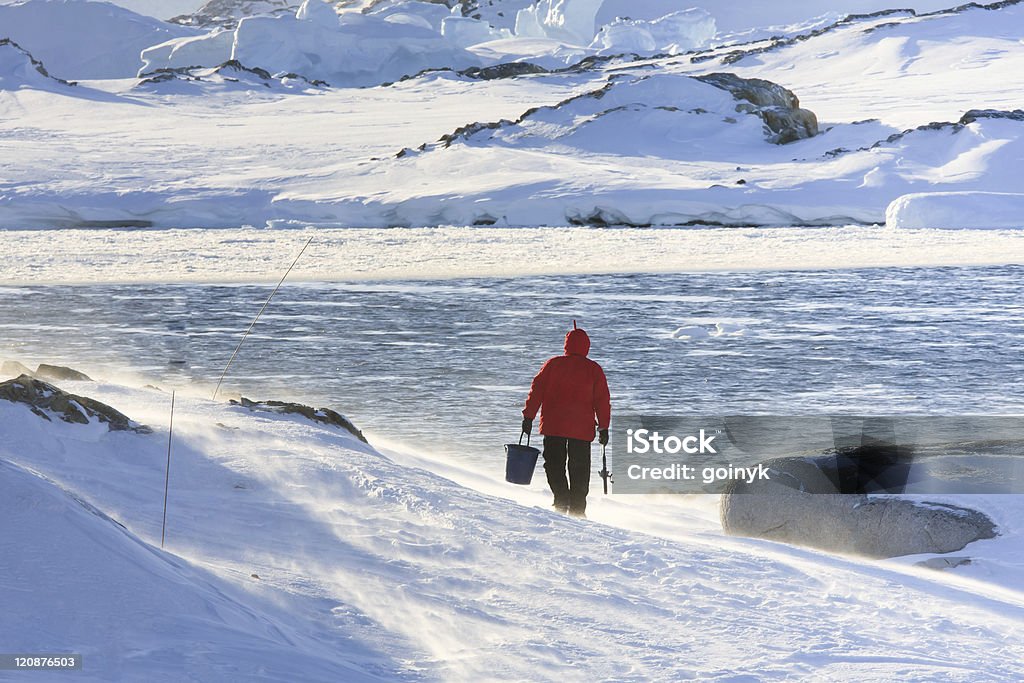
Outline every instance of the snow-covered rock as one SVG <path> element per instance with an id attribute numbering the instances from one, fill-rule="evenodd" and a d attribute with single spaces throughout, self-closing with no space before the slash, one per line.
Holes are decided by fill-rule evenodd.
<path id="1" fill-rule="evenodd" d="M 780 145 L 815 136 L 819 132 L 817 118 L 812 111 L 800 107 L 799 99 L 793 92 L 775 83 L 759 79 L 745 79 L 730 73 L 712 73 L 697 78 L 729 91 L 738 99 L 748 104 L 737 105 L 737 110 L 758 114 L 771 132 L 770 141 Z"/>
<path id="2" fill-rule="evenodd" d="M 657 74 L 652 76 L 624 77 L 612 80 L 601 88 L 549 107 L 529 111 L 516 121 L 471 124 L 441 139 L 446 148 L 457 142 L 474 145 L 501 145 L 519 147 L 535 147 L 546 144 L 576 148 L 582 151 L 640 155 L 649 154 L 678 159 L 726 155 L 731 146 L 768 142 L 786 142 L 818 132 L 809 124 L 796 130 L 779 124 L 780 112 L 792 110 L 802 112 L 813 123 L 813 113 L 800 110 L 795 95 L 781 87 L 764 81 L 747 81 L 726 73 L 696 78 L 679 75 Z"/>
<path id="3" fill-rule="evenodd" d="M 246 67 L 233 59 L 216 67 L 183 67 L 171 69 L 159 69 L 143 74 L 136 88 L 144 89 L 163 94 L 196 95 L 208 95 L 220 92 L 260 89 L 285 92 L 299 92 L 318 89 L 327 85 L 322 81 L 310 81 L 296 74 L 286 74 L 272 75 L 263 69 Z"/>
<path id="4" fill-rule="evenodd" d="M 94 423 L 101 424 L 111 431 L 131 431 L 145 434 L 150 433 L 150 429 L 133 421 L 123 414 L 110 406 L 90 398 L 77 395 L 64 391 L 54 385 L 26 375 L 22 375 L 16 378 L 0 383 L 0 400 L 26 405 L 36 415 L 48 421 L 56 418 L 68 423 L 87 425 Z"/>
<path id="5" fill-rule="evenodd" d="M 10 38 L 46 65 L 51 75 L 70 80 L 127 78 L 135 76 L 142 65 L 139 53 L 146 48 L 170 39 L 198 35 L 198 31 L 138 14 L 105 2 L 86 0 L 25 0 L 14 4 L 0 5 L 0 38 Z"/>
<path id="6" fill-rule="evenodd" d="M 770 476 L 752 482 L 732 481 L 722 495 L 720 513 L 723 528 L 728 534 L 762 538 L 871 557 L 893 557 L 913 554 L 954 552 L 977 540 L 992 538 L 996 535 L 995 523 L 983 513 L 956 505 L 914 502 L 890 496 L 870 496 L 863 493 L 846 493 L 848 483 L 856 483 L 863 475 L 845 473 L 845 469 L 857 468 L 858 459 L 872 456 L 858 454 L 851 457 L 833 455 L 814 458 L 778 458 L 764 463 Z M 883 478 L 892 471 L 899 480 L 898 465 L 894 464 L 882 474 L 872 473 Z"/>
<path id="7" fill-rule="evenodd" d="M 210 28 L 233 29 L 241 18 L 252 16 L 267 15 L 294 14 L 301 4 L 302 0 L 211 0 L 192 13 L 173 17 L 170 21 L 178 24 L 203 28 Z"/>
<path id="8" fill-rule="evenodd" d="M 921 229 L 938 228 L 961 229 L 1024 229 L 1024 193 L 968 191 L 963 192 L 927 192 L 906 194 L 892 201 L 886 209 L 886 225 L 891 228 L 908 228 Z"/>
<path id="9" fill-rule="evenodd" d="M 228 402 L 233 405 L 238 405 L 253 412 L 261 412 L 282 415 L 299 415 L 312 422 L 340 428 L 351 434 L 364 443 L 368 443 L 361 430 L 356 427 L 350 420 L 333 409 L 327 408 L 316 408 L 304 404 L 274 400 L 260 401 L 255 401 L 248 399 L 243 396 L 236 400 L 232 399 Z"/>

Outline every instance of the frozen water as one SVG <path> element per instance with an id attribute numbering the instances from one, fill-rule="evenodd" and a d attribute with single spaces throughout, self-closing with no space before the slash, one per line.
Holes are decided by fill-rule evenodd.
<path id="1" fill-rule="evenodd" d="M 873 413 L 883 404 L 887 411 L 911 413 L 1020 412 L 1024 407 L 1018 388 L 1024 379 L 1024 300 L 1020 265 L 972 268 L 906 268 L 819 272 L 721 273 L 560 276 L 455 281 L 285 285 L 243 348 L 224 387 L 253 397 L 322 402 L 348 415 L 363 429 L 405 442 L 427 443 L 458 458 L 501 458 L 500 444 L 516 437 L 521 406 L 532 376 L 547 357 L 561 352 L 562 338 L 574 318 L 593 336 L 592 356 L 606 367 L 616 412 L 805 413 L 846 410 Z M 28 363 L 57 360 L 81 366 L 92 375 L 128 367 L 166 382 L 214 382 L 240 336 L 269 293 L 269 286 L 149 285 L 36 287 L 0 299 L 0 336 L 9 341 L 5 354 Z M 680 327 L 692 331 L 688 339 L 672 339 Z M 59 319 L 39 311 L 63 311 Z"/>

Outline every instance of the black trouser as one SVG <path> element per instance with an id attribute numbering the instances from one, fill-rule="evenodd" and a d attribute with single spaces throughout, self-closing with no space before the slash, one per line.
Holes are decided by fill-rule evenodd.
<path id="1" fill-rule="evenodd" d="M 591 474 L 591 442 L 579 439 L 545 436 L 543 453 L 548 484 L 554 496 L 554 506 L 559 510 L 581 515 L 585 512 Z M 568 481 L 566 476 L 568 470 Z"/>

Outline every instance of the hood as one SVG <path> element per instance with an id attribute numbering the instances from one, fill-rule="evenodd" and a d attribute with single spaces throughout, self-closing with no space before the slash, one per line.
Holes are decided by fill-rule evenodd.
<path id="1" fill-rule="evenodd" d="M 568 332 L 565 339 L 564 348 L 566 355 L 578 355 L 586 357 L 588 355 L 590 347 L 590 339 L 583 329 L 575 328 Z"/>

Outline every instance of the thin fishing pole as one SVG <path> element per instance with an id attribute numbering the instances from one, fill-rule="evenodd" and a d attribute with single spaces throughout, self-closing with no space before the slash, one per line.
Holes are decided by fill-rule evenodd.
<path id="1" fill-rule="evenodd" d="M 218 382 L 211 400 L 215 400 L 224 379 L 232 363 L 245 340 L 255 326 L 257 322 L 300 258 L 313 239 L 311 236 L 298 254 L 264 304 L 240 340 L 223 371 Z"/>
<path id="2" fill-rule="evenodd" d="M 164 548 L 167 513 L 167 505 L 169 485 L 169 470 L 171 459 L 171 449 L 173 430 L 173 421 L 174 411 L 175 393 L 172 389 L 171 403 L 169 433 L 168 437 L 167 460 L 165 474 L 165 488 L 163 506 L 163 518 L 161 540 L 161 548 Z"/>

